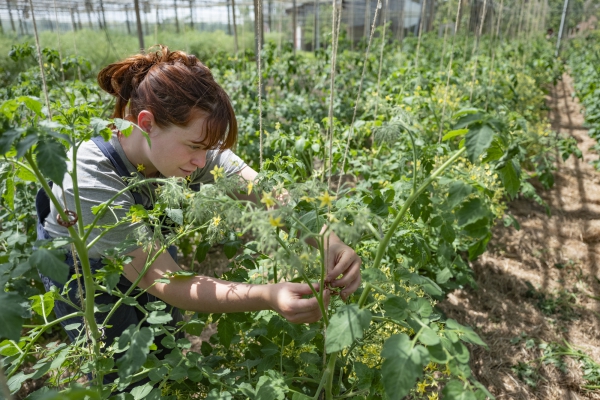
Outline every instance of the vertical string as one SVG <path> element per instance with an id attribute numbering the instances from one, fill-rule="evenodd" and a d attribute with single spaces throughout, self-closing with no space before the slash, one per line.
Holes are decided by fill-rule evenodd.
<path id="1" fill-rule="evenodd" d="M 456 39 L 458 32 L 459 24 L 459 20 L 461 9 L 462 0 L 458 0 L 458 4 L 456 17 L 455 22 L 454 33 L 450 53 L 450 59 L 448 65 L 447 78 L 444 93 L 443 106 L 441 120 L 440 122 L 438 142 L 441 142 L 442 134 L 445 120 L 445 116 L 447 100 L 449 85 L 450 77 L 452 73 L 452 66 L 454 55 L 454 51 Z"/>
<path id="2" fill-rule="evenodd" d="M 52 115 L 50 105 L 45 73 L 43 66 L 43 62 L 36 21 L 34 9 L 33 5 L 32 0 L 29 0 L 30 7 L 35 39 L 36 41 L 36 47 L 38 59 L 38 62 L 42 79 L 42 83 L 45 100 L 48 111 L 48 118 L 49 122 L 52 118 Z"/>
<path id="3" fill-rule="evenodd" d="M 381 0 L 377 0 L 377 4 L 374 16 L 370 34 L 367 48 L 365 54 L 363 64 L 363 68 L 360 81 L 352 119 L 349 131 L 348 132 L 347 142 L 345 148 L 341 166 L 339 179 L 337 184 L 336 193 L 339 192 L 343 175 L 346 159 L 349 151 L 350 143 L 351 138 L 353 133 L 355 121 L 363 83 L 367 65 L 368 63 L 368 58 L 375 29 L 378 12 L 381 7 Z"/>
<path id="4" fill-rule="evenodd" d="M 262 45 L 262 26 L 257 24 L 262 24 L 262 0 L 257 0 L 258 9 L 257 16 L 259 20 L 255 22 L 257 25 L 257 30 L 256 34 L 258 35 L 257 50 L 258 81 L 258 91 L 259 113 L 259 163 L 260 171 L 262 171 L 263 165 L 263 154 L 264 150 L 263 145 L 263 140 L 262 99 L 262 65 L 261 61 Z"/>
<path id="5" fill-rule="evenodd" d="M 341 18 L 341 9 L 338 18 L 336 0 L 332 0 L 332 32 L 331 55 L 330 78 L 330 92 L 328 116 L 329 129 L 328 136 L 328 142 L 329 152 L 328 156 L 327 177 L 328 188 L 331 184 L 331 176 L 333 160 L 333 140 L 334 130 L 333 107 L 334 101 L 335 79 L 336 71 L 337 51 L 339 35 L 339 30 Z"/>
<path id="6" fill-rule="evenodd" d="M 472 79 L 471 83 L 470 96 L 470 102 L 472 102 L 473 95 L 478 62 L 478 48 L 483 29 L 483 26 L 485 19 L 487 3 L 487 0 L 484 0 L 483 8 L 480 20 L 476 39 L 473 51 L 474 55 L 474 63 Z"/>
<path id="7" fill-rule="evenodd" d="M 385 46 L 386 26 L 388 10 L 388 6 L 389 0 L 385 0 L 383 23 L 382 41 L 380 51 L 379 65 L 376 92 L 377 93 L 374 114 L 374 119 L 376 119 L 380 97 L 380 86 L 382 67 L 383 59 L 383 55 Z M 374 142 L 374 137 L 372 139 Z"/>
<path id="8" fill-rule="evenodd" d="M 496 46 L 494 42 L 491 48 L 492 54 L 491 65 L 489 71 L 488 78 L 488 82 L 486 86 L 486 90 L 487 92 L 486 97 L 485 108 L 486 112 L 488 108 L 489 96 L 489 89 L 493 82 L 493 74 L 495 62 Z M 498 45 L 502 43 L 502 39 L 499 37 L 500 29 L 504 8 L 503 4 L 505 0 L 501 0 L 500 7 L 499 15 L 497 19 L 497 23 L 495 32 L 495 36 L 492 37 L 496 39 L 494 40 L 499 40 Z"/>
<path id="9" fill-rule="evenodd" d="M 421 14 L 420 19 L 418 37 L 416 52 L 415 63 L 415 68 L 418 69 L 419 65 L 419 53 L 422 36 L 423 26 L 424 16 L 427 0 L 422 0 Z"/>
<path id="10" fill-rule="evenodd" d="M 65 76 L 63 67 L 62 62 L 62 56 L 60 36 L 59 27 L 59 23 L 57 13 L 56 0 L 53 0 L 54 12 L 55 15 L 56 31 L 58 49 L 59 63 L 59 67 L 61 72 L 62 82 L 66 81 L 65 80 Z M 33 15 L 33 11 L 32 9 L 32 13 Z"/>

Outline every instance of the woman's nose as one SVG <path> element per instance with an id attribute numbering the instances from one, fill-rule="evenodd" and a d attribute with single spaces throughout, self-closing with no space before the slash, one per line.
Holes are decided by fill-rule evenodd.
<path id="1" fill-rule="evenodd" d="M 206 162 L 206 156 L 207 152 L 206 150 L 202 150 L 195 154 L 190 162 L 198 168 L 202 168 L 205 166 Z"/>

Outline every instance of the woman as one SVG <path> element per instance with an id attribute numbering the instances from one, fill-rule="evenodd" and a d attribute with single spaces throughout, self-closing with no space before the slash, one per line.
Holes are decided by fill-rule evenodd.
<path id="1" fill-rule="evenodd" d="M 127 119 L 137 125 L 127 138 L 117 131 L 107 144 L 97 139 L 85 143 L 79 148 L 77 161 L 78 185 L 84 224 L 90 224 L 94 217 L 91 208 L 107 201 L 126 186 L 122 178 L 133 173 L 149 177 L 187 177 L 192 185 L 212 182 L 210 171 L 216 166 L 223 167 L 227 175 L 236 174 L 246 180 L 253 181 L 258 174 L 230 150 L 237 140 L 237 123 L 229 98 L 223 89 L 215 82 L 209 69 L 194 56 L 160 46 L 159 51 L 145 55 L 140 54 L 107 66 L 97 76 L 102 89 L 117 98 L 113 117 Z M 303 298 L 312 292 L 307 284 L 282 282 L 273 284 L 257 285 L 238 283 L 202 276 L 184 280 L 176 279 L 167 284 L 154 282 L 166 274 L 180 270 L 175 254 L 161 253 L 138 284 L 142 289 L 149 288 L 145 301 L 154 301 L 154 296 L 175 307 L 196 312 L 217 313 L 274 310 L 293 323 L 308 323 L 318 321 L 322 316 L 316 298 Z M 333 288 L 342 288 L 341 295 L 344 300 L 360 286 L 360 257 L 332 233 L 328 250 L 330 263 L 327 279 Z M 101 237 L 90 250 L 93 268 L 100 268 L 106 251 L 120 247 L 124 239 L 140 227 L 141 222 L 117 226 Z M 152 206 L 153 193 L 127 191 L 117 199 L 115 214 L 106 213 L 99 225 L 109 225 L 123 219 L 132 205 L 140 204 L 148 208 Z M 133 246 L 121 250 L 131 256 L 132 261 L 124 266 L 124 277 L 119 284 L 124 290 L 139 277 L 148 255 L 142 247 Z M 122 306 L 110 321 L 111 328 L 104 332 L 106 342 L 110 343 L 129 325 L 136 324 L 140 317 L 135 307 Z M 56 209 L 51 205 L 48 217 L 38 208 L 40 220 L 39 235 L 45 238 L 68 236 L 68 230 L 58 222 Z M 67 173 L 63 185 L 67 209 L 74 209 L 73 184 Z M 106 293 L 96 299 L 97 304 L 115 303 L 116 299 Z M 73 310 L 60 301 L 55 307 L 59 317 Z M 60 285 L 44 277 L 45 288 Z M 69 295 L 75 302 L 77 289 L 74 282 Z M 63 199 L 61 188 L 55 186 L 53 190 L 58 199 Z M 97 230 L 88 240 L 93 240 L 101 231 Z M 71 339 L 75 339 L 75 331 L 68 331 Z M 74 268 L 71 255 L 66 260 Z M 323 298 L 329 302 L 329 289 Z M 148 134 L 150 145 L 141 130 Z M 66 326 L 74 321 L 64 321 Z"/>

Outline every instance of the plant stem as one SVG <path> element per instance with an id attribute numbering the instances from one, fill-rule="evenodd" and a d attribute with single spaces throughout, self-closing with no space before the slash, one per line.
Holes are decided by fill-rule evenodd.
<path id="1" fill-rule="evenodd" d="M 6 400 L 12 400 L 12 398 L 10 390 L 8 386 L 6 377 L 3 370 L 2 366 L 1 357 L 0 359 L 0 386 L 1 392 Z"/>
<path id="2" fill-rule="evenodd" d="M 444 171 L 451 165 L 466 151 L 466 147 L 464 147 L 455 153 L 443 164 L 427 179 L 419 187 L 416 191 L 411 194 L 404 204 L 402 208 L 390 227 L 388 231 L 380 243 L 377 252 L 372 268 L 378 269 L 386 249 L 394 233 L 410 206 L 427 187 Z"/>

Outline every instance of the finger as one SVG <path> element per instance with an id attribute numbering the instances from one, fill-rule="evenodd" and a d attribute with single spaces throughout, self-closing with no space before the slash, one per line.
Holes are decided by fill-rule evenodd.
<path id="1" fill-rule="evenodd" d="M 313 290 L 311 289 L 310 285 L 303 283 L 290 283 L 289 290 L 296 294 L 300 296 L 306 295 L 313 294 Z M 320 289 L 320 284 L 318 283 L 311 283 L 311 284 L 317 293 Z"/>
<path id="2" fill-rule="evenodd" d="M 360 263 L 356 262 L 351 265 L 351 266 L 344 274 L 340 279 L 334 280 L 331 284 L 332 287 L 342 287 L 347 286 L 357 278 L 360 274 Z"/>
<path id="3" fill-rule="evenodd" d="M 342 292 L 341 293 L 342 298 L 344 301 L 353 293 L 357 290 L 361 283 L 361 278 L 360 274 L 359 274 L 356 280 L 352 282 L 344 288 Z"/>
<path id="4" fill-rule="evenodd" d="M 319 310 L 311 312 L 306 312 L 300 313 L 290 316 L 287 320 L 292 323 L 298 324 L 303 323 L 311 323 L 319 321 L 322 317 L 322 315 L 320 309 Z"/>
<path id="5" fill-rule="evenodd" d="M 329 282 L 333 281 L 336 277 L 344 273 L 352 264 L 355 258 L 359 258 L 354 251 L 350 250 L 348 251 L 343 251 L 340 256 L 335 265 L 330 265 L 327 276 L 326 280 Z"/>
<path id="6" fill-rule="evenodd" d="M 323 300 L 324 308 L 327 309 L 329 305 L 331 296 L 331 292 L 329 289 L 325 289 L 323 295 Z"/>
<path id="7" fill-rule="evenodd" d="M 308 299 L 303 299 L 295 300 L 293 305 L 289 306 L 289 310 L 291 314 L 295 314 L 309 312 L 317 310 L 320 310 L 318 301 L 315 297 Z"/>

